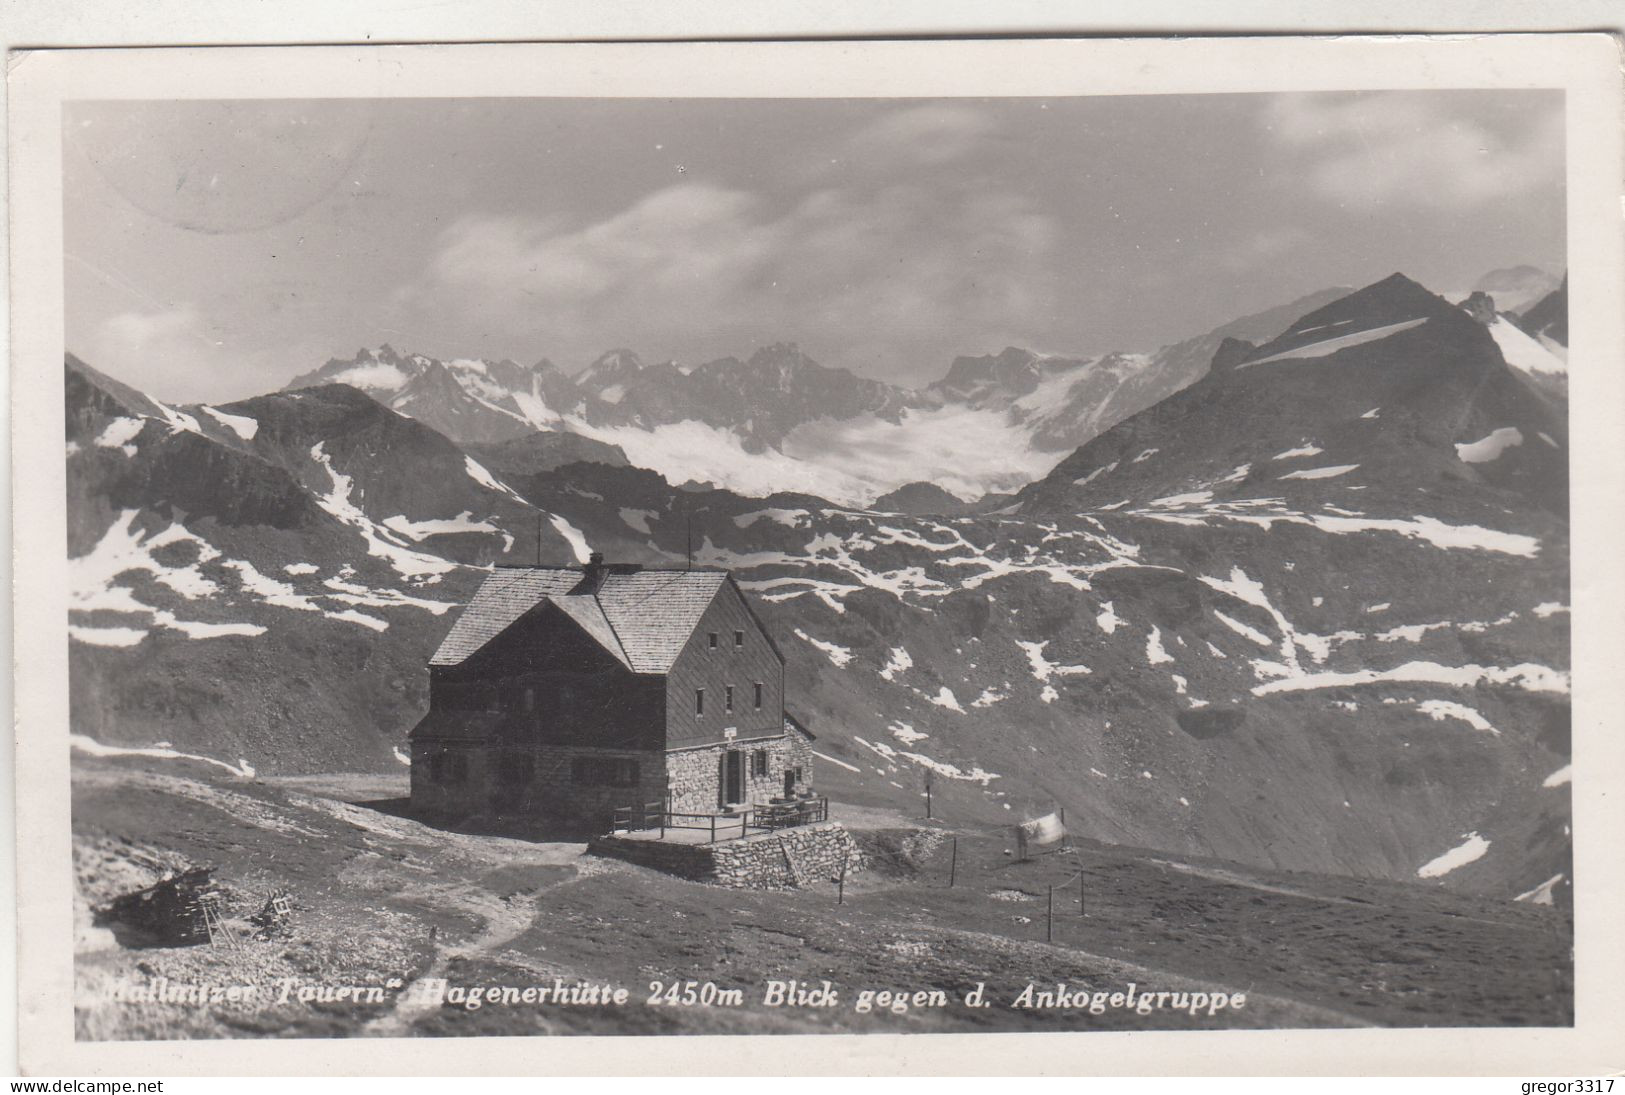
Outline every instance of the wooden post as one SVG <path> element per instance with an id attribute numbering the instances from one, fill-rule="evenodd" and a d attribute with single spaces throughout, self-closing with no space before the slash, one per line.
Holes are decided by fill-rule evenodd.
<path id="1" fill-rule="evenodd" d="M 949 888 L 953 888 L 955 884 L 957 861 L 957 837 L 952 838 Z"/>
<path id="2" fill-rule="evenodd" d="M 741 839 L 745 838 L 748 834 L 748 825 L 750 814 L 750 810 L 742 811 L 741 818 Z"/>
<path id="3" fill-rule="evenodd" d="M 1053 884 L 1048 887 L 1048 904 L 1046 920 L 1046 941 L 1053 942 L 1053 900 L 1054 888 Z"/>
<path id="4" fill-rule="evenodd" d="M 1085 877 L 1080 869 L 1079 878 L 1080 904 L 1080 916 L 1086 916 L 1086 906 Z"/>
<path id="5" fill-rule="evenodd" d="M 710 817 L 710 843 L 716 843 L 716 815 L 712 814 Z"/>
<path id="6" fill-rule="evenodd" d="M 850 859 L 850 846 L 848 846 L 844 852 L 842 869 L 839 876 L 838 889 L 838 904 L 844 904 L 844 883 Z"/>

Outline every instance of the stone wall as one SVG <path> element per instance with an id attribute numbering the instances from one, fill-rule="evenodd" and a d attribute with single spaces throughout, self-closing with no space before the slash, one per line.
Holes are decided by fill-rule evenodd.
<path id="1" fill-rule="evenodd" d="M 786 770 L 800 769 L 801 777 L 793 782 L 793 793 L 811 792 L 812 786 L 812 757 L 806 738 L 798 732 L 788 731 L 778 737 L 671 751 L 666 754 L 667 792 L 673 812 L 715 813 L 723 806 L 719 793 L 722 758 L 729 749 L 741 752 L 745 775 L 743 804 L 761 804 L 784 795 Z M 758 775 L 754 755 L 758 750 L 766 754 L 766 771 Z"/>
<path id="2" fill-rule="evenodd" d="M 587 852 L 617 858 L 693 880 L 737 888 L 764 889 L 787 889 L 838 879 L 844 862 L 848 875 L 863 869 L 861 854 L 849 833 L 838 822 L 827 822 L 758 834 L 715 844 L 686 844 L 609 835 L 592 840 Z"/>

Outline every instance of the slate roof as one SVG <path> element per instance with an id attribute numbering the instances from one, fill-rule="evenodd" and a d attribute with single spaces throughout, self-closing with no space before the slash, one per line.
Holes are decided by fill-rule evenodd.
<path id="1" fill-rule="evenodd" d="M 458 665 L 535 607 L 549 600 L 569 615 L 602 646 L 637 673 L 667 673 L 728 575 L 722 570 L 640 570 L 628 573 L 612 569 L 603 575 L 595 595 L 580 569 L 576 568 L 501 568 L 486 578 L 431 659 L 431 666 Z"/>

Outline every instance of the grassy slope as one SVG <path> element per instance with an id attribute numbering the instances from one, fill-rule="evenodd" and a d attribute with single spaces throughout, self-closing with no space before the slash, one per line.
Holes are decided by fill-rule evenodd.
<path id="1" fill-rule="evenodd" d="M 386 812 L 403 781 L 373 776 L 294 777 L 258 782 L 218 778 L 199 764 L 76 759 L 74 797 L 80 1037 L 97 1039 L 384 1034 L 694 1033 L 1202 1028 L 1248 1026 L 1564 1024 L 1572 1021 L 1569 923 L 1560 911 L 1451 893 L 1441 888 L 1275 872 L 1097 845 L 1082 850 L 1089 915 L 1079 916 L 1074 880 L 1056 894 L 1055 942 L 1043 942 L 1047 887 L 1075 874 L 1074 862 L 1059 854 L 1016 865 L 999 831 L 912 821 L 882 810 L 843 808 L 869 855 L 871 869 L 850 879 L 843 905 L 828 882 L 794 894 L 723 890 L 581 855 L 579 845 L 542 844 L 441 832 Z M 173 982 L 378 984 L 429 976 L 460 984 L 536 984 L 581 978 L 624 985 L 633 997 L 625 1009 L 490 1007 L 478 1010 L 291 1003 L 271 1007 L 131 1005 L 104 999 L 111 983 L 169 977 Z M 293 939 L 228 948 L 127 948 L 91 919 L 89 906 L 150 882 L 163 866 L 214 864 L 246 914 L 274 888 L 290 888 L 298 911 Z M 1247 1009 L 1215 1017 L 1019 1012 L 1004 1006 L 1030 981 L 1105 988 L 1247 992 Z M 953 998 L 983 980 L 995 1007 L 858 1014 L 850 1006 L 858 988 L 944 989 Z M 641 1003 L 650 980 L 693 979 L 747 989 L 741 1009 L 653 1009 Z M 843 991 L 840 1008 L 800 1011 L 761 1008 L 756 1002 L 767 978 L 833 981 Z M 958 884 L 947 888 L 949 840 L 958 836 Z"/>

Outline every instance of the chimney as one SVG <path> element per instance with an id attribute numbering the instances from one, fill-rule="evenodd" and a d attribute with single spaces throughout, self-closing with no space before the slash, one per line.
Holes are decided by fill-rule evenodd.
<path id="1" fill-rule="evenodd" d="M 590 553 L 589 560 L 583 567 L 584 578 L 595 591 L 605 571 L 605 559 L 603 553 L 594 551 Z"/>

